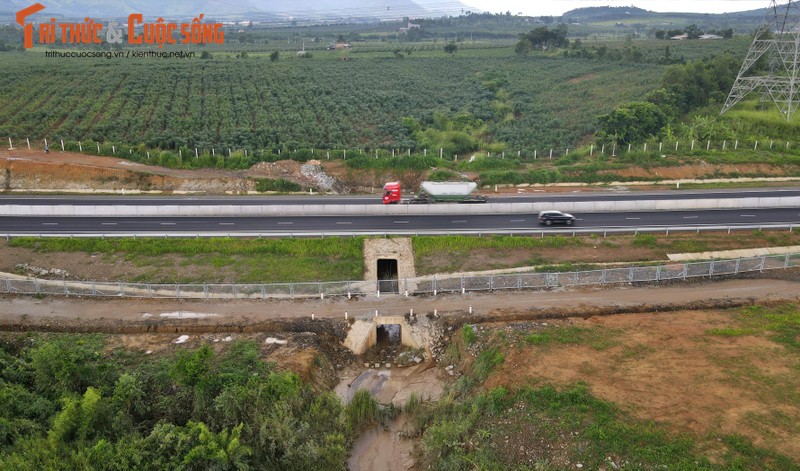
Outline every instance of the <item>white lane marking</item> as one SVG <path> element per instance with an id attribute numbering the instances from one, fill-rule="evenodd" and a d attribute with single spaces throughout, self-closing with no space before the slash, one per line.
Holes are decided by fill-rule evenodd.
<path id="1" fill-rule="evenodd" d="M 348 225 L 353 223 L 348 221 L 346 222 L 336 222 L 337 225 Z"/>
<path id="2" fill-rule="evenodd" d="M 177 224 L 174 222 L 161 222 L 160 225 L 168 225 L 172 226 Z"/>
<path id="3" fill-rule="evenodd" d="M 222 225 L 231 226 L 235 225 L 235 223 L 231 222 L 220 222 L 219 225 Z"/>
<path id="4" fill-rule="evenodd" d="M 102 225 L 113 226 L 118 224 L 115 222 L 104 222 L 100 224 Z"/>
<path id="5" fill-rule="evenodd" d="M 525 219 L 516 219 L 514 220 L 510 220 L 510 222 L 515 223 L 521 222 L 525 222 Z"/>
<path id="6" fill-rule="evenodd" d="M 626 218 L 626 220 L 641 220 L 641 218 L 633 218 L 630 217 Z"/>
<path id="7" fill-rule="evenodd" d="M 396 224 L 407 224 L 410 222 L 408 221 L 392 221 Z"/>
<path id="8" fill-rule="evenodd" d="M 58 225 L 58 223 L 52 222 L 45 222 L 41 224 L 47 226 L 54 226 Z"/>
<path id="9" fill-rule="evenodd" d="M 756 217 L 756 215 L 752 214 L 744 214 L 739 216 L 743 217 Z"/>
<path id="10" fill-rule="evenodd" d="M 683 217 L 683 219 L 696 219 L 699 217 L 697 216 L 687 216 Z"/>
<path id="11" fill-rule="evenodd" d="M 294 223 L 292 222 L 279 222 L 276 224 L 281 225 L 291 225 Z"/>
<path id="12" fill-rule="evenodd" d="M 454 223 L 466 223 L 469 221 L 465 220 L 454 220 L 450 222 Z"/>

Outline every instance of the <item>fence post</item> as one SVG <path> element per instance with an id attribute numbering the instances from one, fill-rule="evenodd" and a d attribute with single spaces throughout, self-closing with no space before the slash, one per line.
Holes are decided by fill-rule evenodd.
<path id="1" fill-rule="evenodd" d="M 709 276 L 710 278 L 713 277 L 714 273 L 715 261 L 713 260 L 711 260 L 709 266 Z"/>
<path id="2" fill-rule="evenodd" d="M 687 277 L 688 268 L 688 264 L 684 263 L 683 272 L 683 280 L 685 281 Z"/>
<path id="3" fill-rule="evenodd" d="M 96 285 L 95 281 L 92 281 L 92 295 L 95 296 L 97 295 L 96 286 Z"/>
<path id="4" fill-rule="evenodd" d="M 65 278 L 63 281 L 64 289 L 64 293 L 66 297 L 67 295 L 68 297 L 69 293 L 67 282 Z"/>
<path id="5" fill-rule="evenodd" d="M 204 297 L 205 300 L 208 300 L 209 294 L 208 285 L 204 283 L 203 285 Z"/>
<path id="6" fill-rule="evenodd" d="M 490 275 L 490 281 L 489 290 L 492 291 L 493 289 L 493 275 Z"/>
<path id="7" fill-rule="evenodd" d="M 630 267 L 629 269 L 629 273 L 628 278 L 629 282 L 633 282 L 634 280 L 634 271 L 633 267 Z"/>
<path id="8" fill-rule="evenodd" d="M 294 283 L 290 283 L 290 289 L 291 299 L 294 300 L 294 296 L 295 292 L 294 287 Z"/>
<path id="9" fill-rule="evenodd" d="M 178 283 L 176 283 L 176 298 L 179 299 L 180 299 L 180 288 Z"/>
<path id="10" fill-rule="evenodd" d="M 518 290 L 521 289 L 521 274 L 518 273 L 517 280 L 517 288 Z M 788 256 L 787 258 L 787 264 L 788 262 Z"/>
<path id="11" fill-rule="evenodd" d="M 10 294 L 11 292 L 11 284 L 9 279 L 7 279 L 5 280 L 6 288 L 6 292 Z"/>
<path id="12" fill-rule="evenodd" d="M 657 265 L 656 276 L 656 281 L 659 282 L 661 281 L 660 274 L 661 276 L 661 265 L 659 265 L 658 267 Z"/>
<path id="13" fill-rule="evenodd" d="M 790 254 L 786 254 L 785 258 L 784 269 L 787 269 L 789 266 L 790 258 Z"/>
<path id="14" fill-rule="evenodd" d="M 266 286 L 262 283 L 260 286 L 260 288 L 262 299 L 266 299 L 267 297 L 266 290 Z"/>
<path id="15" fill-rule="evenodd" d="M 763 272 L 765 263 L 765 256 L 762 256 L 760 261 L 759 270 L 761 272 Z"/>
<path id="16" fill-rule="evenodd" d="M 606 284 L 606 279 L 607 271 L 604 267 L 604 269 L 602 269 L 601 274 L 600 284 L 602 285 Z"/>

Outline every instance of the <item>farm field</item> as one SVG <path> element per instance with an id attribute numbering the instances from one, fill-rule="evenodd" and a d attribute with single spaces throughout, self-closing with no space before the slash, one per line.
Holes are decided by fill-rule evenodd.
<path id="1" fill-rule="evenodd" d="M 569 146 L 594 132 L 594 117 L 609 111 L 622 102 L 637 99 L 657 87 L 664 66 L 641 64 L 623 64 L 544 56 L 516 57 L 510 47 L 486 54 L 464 50 L 451 57 L 445 55 L 418 57 L 412 54 L 399 60 L 386 54 L 352 54 L 346 62 L 334 54 L 326 58 L 302 60 L 292 57 L 271 62 L 267 56 L 253 55 L 242 60 L 222 53 L 209 60 L 97 59 L 46 60 L 40 53 L 4 53 L 5 72 L 0 79 L 0 135 L 32 140 L 55 139 L 105 142 L 165 149 L 184 147 L 249 149 L 296 148 L 413 148 L 410 132 L 403 125 L 404 116 L 430 122 L 436 112 L 448 115 L 467 113 L 484 125 L 483 140 L 517 149 Z"/>

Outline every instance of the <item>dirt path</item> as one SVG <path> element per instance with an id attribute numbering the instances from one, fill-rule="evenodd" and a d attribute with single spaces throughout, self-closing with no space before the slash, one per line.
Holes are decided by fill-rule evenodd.
<path id="1" fill-rule="evenodd" d="M 403 315 L 414 309 L 415 314 L 432 313 L 435 309 L 441 314 L 466 315 L 471 305 L 473 318 L 485 318 L 557 314 L 583 317 L 602 312 L 665 311 L 688 307 L 708 307 L 751 303 L 755 301 L 797 301 L 800 297 L 800 281 L 775 279 L 737 279 L 679 284 L 663 287 L 626 287 L 611 289 L 588 289 L 512 292 L 403 298 L 398 296 L 376 298 L 287 301 L 186 302 L 170 300 L 63 298 L 57 297 L 44 298 L 4 296 L 0 298 L 0 327 L 19 329 L 21 325 L 37 324 L 55 329 L 57 325 L 77 325 L 89 330 L 104 323 L 111 324 L 146 322 L 151 325 L 156 321 L 192 325 L 195 329 L 199 326 L 241 325 L 256 324 L 278 319 L 298 319 L 322 318 L 343 319 L 346 311 L 350 318 L 374 316 L 376 310 L 382 315 Z"/>

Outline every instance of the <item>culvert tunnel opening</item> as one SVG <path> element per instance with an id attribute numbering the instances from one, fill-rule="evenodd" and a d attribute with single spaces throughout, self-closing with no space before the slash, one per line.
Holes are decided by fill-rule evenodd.
<path id="1" fill-rule="evenodd" d="M 398 272 L 398 259 L 378 259 L 377 262 L 378 288 L 380 292 L 391 293 L 399 293 Z"/>
<path id="2" fill-rule="evenodd" d="M 393 348 L 395 349 L 401 345 L 401 326 L 398 324 L 382 324 L 377 326 L 376 331 L 376 346 L 379 348 Z"/>

